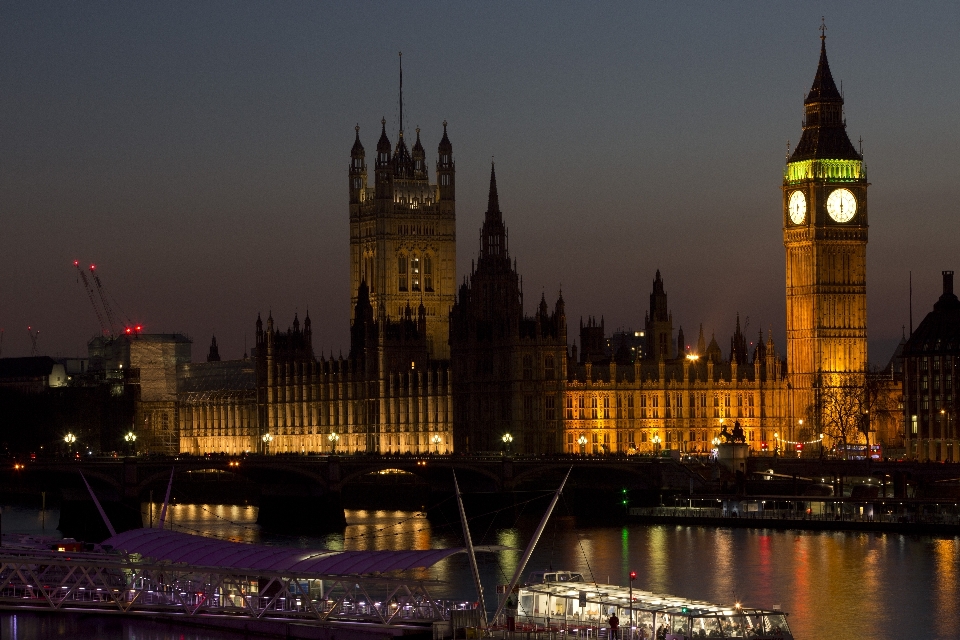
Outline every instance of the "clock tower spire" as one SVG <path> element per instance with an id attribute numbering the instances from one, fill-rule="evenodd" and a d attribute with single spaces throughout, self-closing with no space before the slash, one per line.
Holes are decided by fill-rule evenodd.
<path id="1" fill-rule="evenodd" d="M 834 387 L 859 388 L 867 365 L 866 281 L 867 207 L 867 175 L 863 158 L 847 137 L 843 97 L 833 78 L 825 50 L 825 29 L 822 25 L 819 65 L 811 88 L 804 102 L 803 132 L 785 167 L 782 186 L 783 230 L 786 255 L 786 312 L 788 376 L 793 395 L 791 429 L 802 419 L 818 434 L 830 429 L 823 419 L 823 401 Z"/>

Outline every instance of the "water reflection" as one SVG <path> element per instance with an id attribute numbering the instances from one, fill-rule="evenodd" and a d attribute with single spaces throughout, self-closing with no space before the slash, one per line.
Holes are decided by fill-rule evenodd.
<path id="1" fill-rule="evenodd" d="M 637 571 L 636 588 L 725 603 L 740 600 L 749 606 L 771 607 L 780 603 L 790 614 L 790 623 L 798 640 L 924 637 L 935 640 L 960 639 L 960 538 L 947 540 L 891 535 L 848 533 L 785 532 L 656 526 L 579 527 L 571 517 L 553 518 L 529 564 L 526 572 L 554 568 L 581 572 L 590 580 L 627 585 L 629 571 Z M 257 508 L 239 505 L 171 505 L 168 522 L 174 529 L 235 540 L 301 547 L 341 549 L 428 549 L 462 545 L 459 523 L 430 522 L 423 513 L 400 511 L 346 511 L 348 525 L 344 532 L 320 537 L 286 536 L 262 532 L 256 524 Z M 514 527 L 487 530 L 474 536 L 474 544 L 502 544 L 515 550 L 477 556 L 489 610 L 496 608 L 495 586 L 509 582 L 539 517 L 520 518 Z M 131 629 L 114 621 L 102 627 L 103 632 L 80 633 L 58 625 L 73 624 L 71 617 L 49 616 L 45 633 L 13 635 L 11 616 L 0 616 L 2 638 L 102 637 L 110 640 L 162 637 L 147 627 Z M 435 597 L 473 599 L 474 589 L 467 558 L 459 554 L 415 576 L 445 581 L 430 590 Z M 38 510 L 2 508 L 4 532 L 40 533 Z M 184 638 L 231 638 L 197 632 Z M 57 520 L 47 511 L 47 534 Z M 154 522 L 159 519 L 160 504 L 153 503 Z"/>

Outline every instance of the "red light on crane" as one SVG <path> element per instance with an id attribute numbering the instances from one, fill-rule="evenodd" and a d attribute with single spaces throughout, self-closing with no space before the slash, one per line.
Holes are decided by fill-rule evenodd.
<path id="1" fill-rule="evenodd" d="M 131 334 L 132 332 L 131 328 L 127 327 L 125 330 L 126 335 L 127 334 Z"/>
<path id="2" fill-rule="evenodd" d="M 142 327 L 141 325 L 137 325 L 135 328 L 136 332 L 139 333 L 142 331 Z"/>

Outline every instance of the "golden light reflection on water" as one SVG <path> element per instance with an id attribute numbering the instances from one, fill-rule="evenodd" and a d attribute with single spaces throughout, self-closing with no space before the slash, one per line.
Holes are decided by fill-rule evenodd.
<path id="1" fill-rule="evenodd" d="M 941 637 L 960 638 L 960 582 L 958 582 L 958 558 L 960 558 L 960 539 L 954 539 L 935 540 L 933 544 L 934 562 L 936 579 L 934 585 L 934 601 L 938 614 L 935 619 L 935 625 Z"/>

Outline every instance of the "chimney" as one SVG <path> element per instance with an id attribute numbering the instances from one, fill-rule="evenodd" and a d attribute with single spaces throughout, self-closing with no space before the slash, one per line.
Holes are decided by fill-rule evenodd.
<path id="1" fill-rule="evenodd" d="M 942 271 L 943 281 L 943 296 L 953 296 L 953 281 L 954 271 Z"/>

